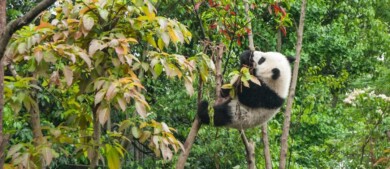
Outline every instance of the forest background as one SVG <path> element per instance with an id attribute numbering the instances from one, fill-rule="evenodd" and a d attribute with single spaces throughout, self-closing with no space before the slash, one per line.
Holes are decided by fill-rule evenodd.
<path id="1" fill-rule="evenodd" d="M 0 164 L 4 163 L 5 168 L 68 168 L 72 167 L 129 168 L 175 168 L 196 114 L 197 94 L 210 101 L 215 99 L 215 61 L 219 48 L 223 47 L 222 64 L 224 81 L 229 82 L 239 70 L 239 54 L 248 48 L 248 34 L 252 33 L 256 50 L 267 51 L 279 51 L 286 55 L 294 56 L 302 1 L 288 0 L 239 1 L 235 0 L 206 1 L 192 0 L 58 0 L 46 9 L 27 25 L 14 32 L 2 55 L 4 66 L 4 103 L 0 139 Z M 390 168 L 390 65 L 389 61 L 390 47 L 390 0 L 360 1 L 338 1 L 310 0 L 307 5 L 298 79 L 292 111 L 288 142 L 287 168 Z M 202 125 L 185 163 L 186 168 L 246 168 L 245 149 L 237 130 Z M 40 2 L 47 2 L 51 0 L 1 0 L 2 9 L 6 6 L 6 16 L 0 15 L 0 19 L 5 20 L 9 26 L 2 25 L 2 32 L 38 6 Z M 279 112 L 268 124 L 266 128 L 273 168 L 279 168 L 280 146 L 284 115 Z M 246 137 L 256 143 L 255 154 L 257 168 L 265 168 L 263 137 L 260 126 L 246 131 Z M 249 16 L 245 12 L 245 3 L 249 4 Z M 252 29 L 248 28 L 250 22 Z"/>

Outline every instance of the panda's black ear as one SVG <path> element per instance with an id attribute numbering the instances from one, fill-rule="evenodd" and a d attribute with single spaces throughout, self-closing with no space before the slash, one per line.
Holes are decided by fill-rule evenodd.
<path id="1" fill-rule="evenodd" d="M 252 56 L 252 52 L 249 50 L 247 50 L 243 52 L 240 56 L 240 62 L 241 66 L 246 65 L 248 66 L 252 65 L 253 59 L 251 56 Z"/>
<path id="2" fill-rule="evenodd" d="M 296 62 L 295 61 L 295 57 L 289 56 L 287 56 L 287 58 L 289 62 L 290 63 Z"/>

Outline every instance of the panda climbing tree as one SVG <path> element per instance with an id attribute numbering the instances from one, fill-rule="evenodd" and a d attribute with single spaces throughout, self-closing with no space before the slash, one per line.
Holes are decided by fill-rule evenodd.
<path id="1" fill-rule="evenodd" d="M 299 65 L 300 55 L 302 44 L 303 26 L 305 14 L 306 0 L 302 0 L 301 13 L 297 34 L 296 59 L 294 66 L 293 76 L 291 76 L 291 68 L 289 64 L 292 60 L 279 53 L 273 52 L 268 52 L 254 51 L 253 39 L 251 31 L 247 32 L 248 36 L 249 44 L 251 51 L 245 51 L 240 55 L 241 69 L 248 68 L 250 76 L 246 81 L 237 81 L 231 84 L 231 88 L 226 88 L 221 92 L 223 96 L 227 96 L 228 99 L 222 102 L 217 101 L 213 107 L 214 111 L 214 116 L 213 121 L 215 126 L 235 128 L 239 129 L 245 145 L 247 153 L 247 158 L 248 168 L 255 168 L 254 155 L 254 143 L 248 144 L 243 129 L 259 126 L 272 118 L 278 111 L 288 96 L 284 124 L 281 140 L 281 146 L 279 168 L 284 169 L 286 164 L 287 141 L 292 103 L 297 79 L 297 74 Z M 184 168 L 185 162 L 189 154 L 192 144 L 201 125 L 210 123 L 210 118 L 208 115 L 208 101 L 203 101 L 198 106 L 198 115 L 195 119 L 190 132 L 184 145 L 185 149 L 180 156 L 176 167 L 180 169 Z M 245 5 L 246 13 L 248 24 L 248 30 L 251 30 L 250 21 L 248 13 L 249 10 L 247 1 L 244 1 Z M 266 168 L 272 168 L 271 163 L 266 160 Z M 292 80 L 290 89 L 292 89 L 289 94 L 290 79 Z M 222 56 L 218 55 L 217 60 L 221 60 Z"/>
<path id="2" fill-rule="evenodd" d="M 249 80 L 244 83 L 239 79 L 245 79 L 244 75 L 231 85 L 234 88 L 222 90 L 222 96 L 227 96 L 231 98 L 219 104 L 213 106 L 214 112 L 214 126 L 224 126 L 239 129 L 245 129 L 258 126 L 263 124 L 272 118 L 279 110 L 287 97 L 291 79 L 291 70 L 290 63 L 295 59 L 286 57 L 280 53 L 272 52 L 248 51 L 243 52 L 240 56 L 241 68 L 247 68 L 251 71 Z M 199 104 L 198 115 L 200 118 L 202 123 L 209 124 L 210 120 L 208 113 L 208 101 L 204 101 Z M 234 90 L 233 95 L 229 90 Z"/>

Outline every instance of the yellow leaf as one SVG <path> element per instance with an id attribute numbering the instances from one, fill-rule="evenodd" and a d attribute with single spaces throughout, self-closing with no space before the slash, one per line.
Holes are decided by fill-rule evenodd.
<path id="1" fill-rule="evenodd" d="M 37 30 L 45 28 L 54 29 L 55 27 L 49 23 L 47 22 L 42 21 L 39 23 L 41 24 L 36 27 L 35 26 L 35 30 Z"/>
<path id="2" fill-rule="evenodd" d="M 151 133 L 150 131 L 149 131 L 144 131 L 139 139 L 140 143 L 144 143 L 149 137 L 150 139 Z"/>
<path id="3" fill-rule="evenodd" d="M 147 42 L 154 47 L 157 48 L 157 45 L 152 35 L 148 35 L 147 38 Z"/>
<path id="4" fill-rule="evenodd" d="M 171 27 L 168 27 L 168 33 L 171 40 L 175 43 L 179 42 L 177 41 L 179 40 L 174 31 Z"/>
<path id="5" fill-rule="evenodd" d="M 164 42 L 160 37 L 158 40 L 158 48 L 162 51 L 164 47 Z"/>
<path id="6" fill-rule="evenodd" d="M 107 155 L 106 155 L 109 168 L 110 169 L 116 169 L 120 168 L 120 157 L 116 149 L 111 146 L 112 145 L 106 144 L 106 147 Z"/>
<path id="7" fill-rule="evenodd" d="M 152 9 L 152 11 L 148 9 L 150 8 L 146 7 L 148 6 L 144 6 L 142 7 L 143 11 L 149 20 L 154 20 L 155 18 L 155 13 L 154 13 Z"/>
<path id="8" fill-rule="evenodd" d="M 231 84 L 225 84 L 220 88 L 225 89 L 232 89 L 233 87 L 233 85 Z"/>

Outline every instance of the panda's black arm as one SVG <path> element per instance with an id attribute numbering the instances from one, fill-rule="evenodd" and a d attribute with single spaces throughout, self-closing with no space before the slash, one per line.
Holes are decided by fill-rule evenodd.
<path id="1" fill-rule="evenodd" d="M 245 65 L 247 66 L 251 66 L 253 62 L 253 53 L 249 50 L 247 50 L 243 52 L 240 56 L 240 61 L 241 67 Z"/>
<path id="2" fill-rule="evenodd" d="M 221 92 L 222 93 L 220 93 L 222 98 L 224 98 L 229 97 L 230 93 L 230 90 L 232 89 L 223 89 L 222 87 Z"/>

